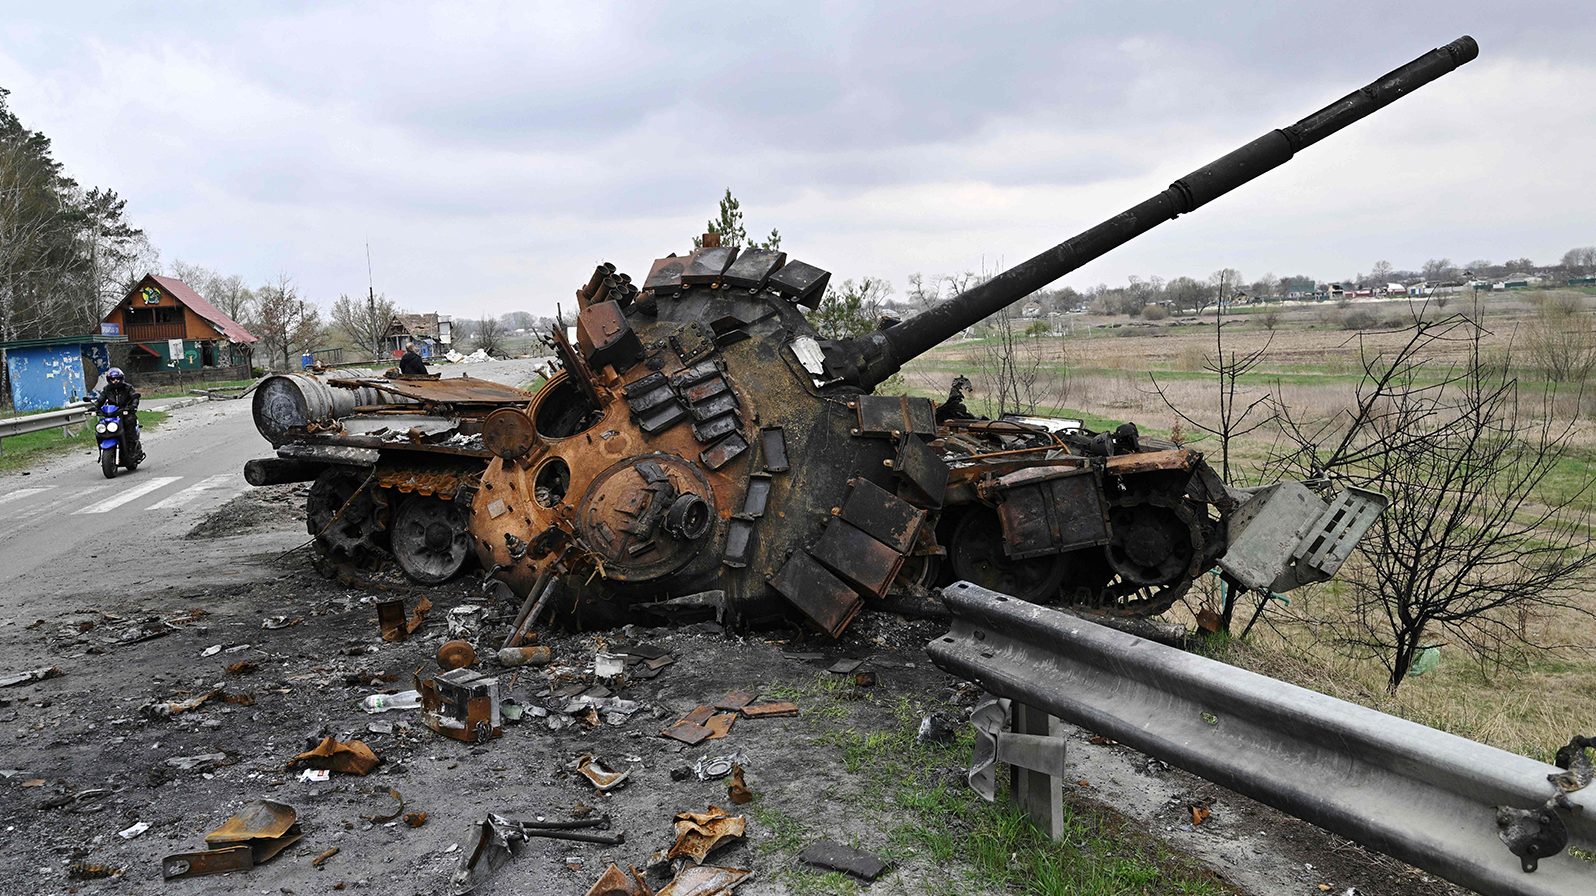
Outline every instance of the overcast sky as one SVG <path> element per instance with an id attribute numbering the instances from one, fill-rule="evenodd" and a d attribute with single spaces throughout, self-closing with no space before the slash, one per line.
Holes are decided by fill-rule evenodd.
<path id="1" fill-rule="evenodd" d="M 1337 278 L 1368 270 L 1380 258 L 1410 269 L 1430 258 L 1557 261 L 1568 248 L 1596 244 L 1596 14 L 1590 2 L 1312 3 L 1014 3 L 985 1 L 937 4 L 651 3 L 445 4 L 11 3 L 0 20 L 0 79 L 16 115 L 54 140 L 56 156 L 81 183 L 117 189 L 166 262 L 179 259 L 262 282 L 284 271 L 321 304 L 366 290 L 365 241 L 370 240 L 376 287 L 407 308 L 474 317 L 521 309 L 550 314 L 605 259 L 641 279 L 653 257 L 687 250 L 727 186 L 742 200 L 751 235 L 779 227 L 787 252 L 845 277 L 885 277 L 902 293 L 909 274 L 937 275 L 1013 264 L 1160 190 L 1175 178 L 1269 129 L 1287 124 L 1422 53 L 1466 33 L 1480 41 L 1480 59 L 1302 154 L 1290 165 L 1085 267 L 1061 281 L 1079 288 L 1136 275 L 1203 275 L 1221 267 Z"/>

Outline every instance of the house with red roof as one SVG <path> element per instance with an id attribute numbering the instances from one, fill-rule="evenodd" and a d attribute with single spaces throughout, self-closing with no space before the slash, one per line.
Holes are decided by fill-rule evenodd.
<path id="1" fill-rule="evenodd" d="M 148 274 L 102 319 L 102 334 L 126 337 L 125 358 L 112 360 L 133 372 L 213 371 L 237 367 L 240 378 L 249 376 L 252 348 L 258 338 L 198 294 L 191 286 L 173 277 Z"/>

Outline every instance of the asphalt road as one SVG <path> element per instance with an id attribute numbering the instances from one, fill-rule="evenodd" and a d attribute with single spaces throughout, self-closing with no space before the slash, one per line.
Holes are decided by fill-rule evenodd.
<path id="1" fill-rule="evenodd" d="M 25 617 L 39 602 L 108 587 L 137 589 L 238 580 L 254 554 L 285 550 L 295 545 L 284 536 L 264 539 L 249 552 L 232 545 L 221 555 L 216 541 L 185 541 L 182 537 L 211 511 L 249 488 L 242 475 L 245 461 L 271 455 L 270 446 L 253 426 L 248 399 L 205 403 L 176 409 L 163 425 L 144 433 L 147 460 L 134 472 L 120 471 L 116 479 L 104 479 L 96 451 L 84 448 L 28 471 L 0 475 L 0 616 Z M 538 360 L 516 360 L 443 368 L 444 377 L 467 375 L 515 385 L 531 381 Z M 157 410 L 171 402 L 150 402 L 146 407 Z"/>

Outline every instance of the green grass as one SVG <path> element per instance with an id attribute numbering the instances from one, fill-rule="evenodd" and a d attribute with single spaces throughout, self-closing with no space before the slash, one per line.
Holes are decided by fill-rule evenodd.
<path id="1" fill-rule="evenodd" d="M 885 833 L 888 845 L 853 844 L 879 853 L 896 867 L 911 865 L 926 893 L 960 896 L 979 889 L 1044 896 L 1127 896 L 1131 894 L 1187 894 L 1211 896 L 1227 891 L 1218 879 L 1191 859 L 1173 854 L 1115 815 L 1084 805 L 1066 805 L 1064 835 L 1058 842 L 1047 839 L 1003 795 L 991 805 L 956 780 L 968 766 L 974 735 L 967 727 L 953 745 L 923 744 L 916 739 L 919 721 L 930 709 L 903 697 L 886 705 L 871 694 L 850 694 L 846 678 L 823 676 L 812 682 L 789 683 L 766 689 L 772 694 L 803 701 L 805 717 L 816 731 L 819 748 L 833 750 L 851 777 L 847 790 L 871 823 Z M 774 834 L 760 846 L 772 858 L 795 853 L 810 839 L 802 823 L 767 806 L 759 806 L 753 817 Z M 812 873 L 791 862 L 776 862 L 789 868 L 776 875 L 789 892 L 851 894 L 863 891 L 850 878 Z M 845 724 L 854 707 L 863 705 L 891 712 L 887 726 Z"/>
<path id="2" fill-rule="evenodd" d="M 90 450 L 96 447 L 92 423 L 79 424 L 77 435 L 67 436 L 58 428 L 5 438 L 0 444 L 0 472 L 25 469 L 49 458 L 74 450 Z M 139 411 L 139 421 L 145 431 L 153 429 L 166 419 L 168 414 L 158 411 Z"/>

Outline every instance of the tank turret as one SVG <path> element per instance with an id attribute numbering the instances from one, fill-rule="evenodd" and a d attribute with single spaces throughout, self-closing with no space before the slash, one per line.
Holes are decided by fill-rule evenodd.
<path id="1" fill-rule="evenodd" d="M 821 302 L 830 274 L 780 251 L 713 244 L 654 261 L 641 285 L 606 263 L 578 290 L 574 343 L 560 327 L 548 336 L 561 366 L 525 407 L 505 406 L 482 419 L 482 442 L 492 456 L 470 500 L 469 539 L 490 577 L 524 600 L 521 628 L 550 610 L 643 612 L 687 605 L 715 610 L 728 622 L 757 623 L 800 615 L 830 634 L 839 634 L 866 604 L 955 575 L 1032 600 L 1067 600 L 1129 615 L 1159 612 L 1227 553 L 1227 522 L 1242 502 L 1193 451 L 1143 441 L 1131 426 L 1110 434 L 1061 431 L 1034 421 L 980 421 L 942 413 L 930 399 L 871 394 L 888 376 L 938 343 L 1109 250 L 1284 163 L 1295 153 L 1476 57 L 1477 45 L 1467 36 L 1417 59 L 1286 128 L 1275 130 L 1212 162 L 1130 209 L 929 311 L 856 339 L 822 340 L 804 314 Z M 1253 581 L 1306 581 L 1332 573 L 1339 560 L 1322 552 L 1310 564 L 1286 545 L 1280 562 L 1300 569 L 1250 571 Z M 1362 533 L 1342 529 L 1319 541 L 1342 544 Z M 1373 520 L 1361 513 L 1327 512 L 1328 518 Z"/>

